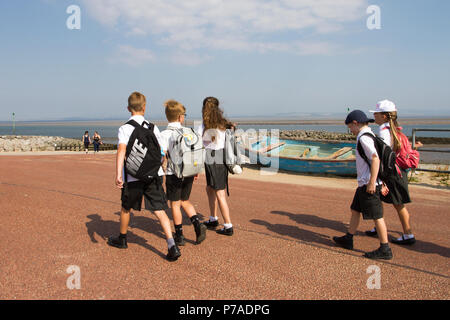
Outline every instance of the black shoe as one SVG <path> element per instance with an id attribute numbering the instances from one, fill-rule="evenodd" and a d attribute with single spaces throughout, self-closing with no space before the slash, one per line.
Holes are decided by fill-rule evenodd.
<path id="1" fill-rule="evenodd" d="M 208 220 L 202 223 L 209 229 L 215 229 L 218 225 L 218 220 L 212 221 Z"/>
<path id="2" fill-rule="evenodd" d="M 127 240 L 126 238 L 114 237 L 109 237 L 107 243 L 109 245 L 120 249 L 124 249 L 128 248 L 127 244 Z"/>
<path id="3" fill-rule="evenodd" d="M 402 245 L 411 245 L 415 243 L 416 241 L 417 240 L 413 237 L 414 238 L 405 239 L 403 234 L 402 237 L 400 240 L 394 238 L 392 239 L 391 240 L 392 243 Z"/>
<path id="4" fill-rule="evenodd" d="M 372 259 L 376 259 L 391 260 L 393 257 L 392 250 L 389 248 L 383 250 L 381 247 L 376 250 L 371 252 L 367 252 L 363 255 L 367 258 Z"/>
<path id="5" fill-rule="evenodd" d="M 185 239 L 183 235 L 180 235 L 174 234 L 174 240 L 176 244 L 176 245 L 181 246 L 185 246 Z"/>
<path id="6" fill-rule="evenodd" d="M 377 231 L 374 227 L 375 231 L 369 230 L 370 231 L 365 231 L 365 234 L 368 236 L 375 237 L 379 236 L 377 235 Z"/>
<path id="7" fill-rule="evenodd" d="M 219 234 L 223 235 L 232 236 L 234 232 L 233 231 L 233 227 L 229 227 L 231 228 L 225 228 L 215 231 Z"/>
<path id="8" fill-rule="evenodd" d="M 194 225 L 196 236 L 196 244 L 199 244 L 205 240 L 206 236 L 206 232 L 207 228 L 206 225 L 202 224 L 199 224 L 197 229 Z"/>
<path id="9" fill-rule="evenodd" d="M 346 249 L 353 250 L 353 239 L 350 239 L 346 236 L 341 236 L 343 237 L 333 237 L 333 239 L 335 242 L 337 244 L 342 247 Z"/>
<path id="10" fill-rule="evenodd" d="M 168 249 L 168 255 L 167 253 L 166 258 L 170 261 L 176 261 L 181 255 L 181 251 L 180 253 L 179 249 L 176 244 L 174 246 L 170 247 L 169 251 Z"/>

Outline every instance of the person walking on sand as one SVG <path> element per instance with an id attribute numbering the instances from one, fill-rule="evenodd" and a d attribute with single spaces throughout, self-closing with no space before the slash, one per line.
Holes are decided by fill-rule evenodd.
<path id="1" fill-rule="evenodd" d="M 390 192 L 385 196 L 381 195 L 381 200 L 386 203 L 392 204 L 397 212 L 403 228 L 403 233 L 401 237 L 396 239 L 391 239 L 392 243 L 403 245 L 413 245 L 416 241 L 410 223 L 410 216 L 405 204 L 411 202 L 408 187 L 408 171 L 399 165 L 399 155 L 402 149 L 408 148 L 403 144 L 408 144 L 407 138 L 401 139 L 401 128 L 398 124 L 397 119 L 397 109 L 394 103 L 388 100 L 384 100 L 377 103 L 376 109 L 371 111 L 374 115 L 375 123 L 379 125 L 379 137 L 397 153 L 397 164 L 402 176 L 394 176 L 385 182 Z M 364 232 L 369 236 L 377 236 L 377 231 L 376 227 L 371 230 Z M 422 143 L 418 142 L 418 147 L 422 146 Z M 416 155 L 416 161 L 418 162 L 418 158 Z"/>
<path id="2" fill-rule="evenodd" d="M 196 131 L 202 136 L 204 145 L 206 150 L 205 172 L 207 183 L 206 191 L 208 197 L 210 212 L 210 219 L 202 223 L 209 229 L 214 229 L 218 226 L 217 205 L 218 204 L 224 220 L 223 228 L 217 231 L 218 234 L 232 236 L 234 232 L 226 196 L 226 190 L 228 187 L 228 170 L 224 162 L 225 130 L 234 126 L 231 122 L 224 118 L 223 112 L 219 107 L 219 102 L 217 98 L 213 97 L 206 97 L 203 102 L 202 115 L 203 123 Z"/>
<path id="3" fill-rule="evenodd" d="M 88 154 L 89 145 L 92 143 L 91 139 L 89 135 L 89 132 L 87 131 L 86 130 L 82 138 L 82 141 L 84 144 L 86 154 Z"/>
<path id="4" fill-rule="evenodd" d="M 95 132 L 92 139 L 93 140 L 94 150 L 94 154 L 99 152 L 100 145 L 104 143 L 101 141 L 101 137 L 96 130 Z"/>

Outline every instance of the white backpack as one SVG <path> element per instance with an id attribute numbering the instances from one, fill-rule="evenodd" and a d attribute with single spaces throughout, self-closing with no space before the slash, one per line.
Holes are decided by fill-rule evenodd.
<path id="1" fill-rule="evenodd" d="M 172 149 L 168 151 L 169 165 L 175 176 L 181 178 L 194 176 L 200 173 L 204 167 L 205 157 L 205 149 L 203 145 L 202 137 L 191 128 L 184 127 L 180 128 L 169 128 L 168 129 L 173 131 L 172 136 L 173 144 L 168 147 Z"/>
<path id="2" fill-rule="evenodd" d="M 224 156 L 226 165 L 228 170 L 231 174 L 238 174 L 242 173 L 242 166 L 241 151 L 239 147 L 238 137 L 235 136 L 234 131 L 230 129 L 226 129 L 225 136 L 225 145 L 224 150 L 225 154 Z"/>

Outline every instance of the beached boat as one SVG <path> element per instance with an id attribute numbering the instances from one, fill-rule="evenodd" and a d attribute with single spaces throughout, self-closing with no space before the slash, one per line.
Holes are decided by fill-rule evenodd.
<path id="1" fill-rule="evenodd" d="M 355 144 L 349 143 L 336 143 L 271 139 L 269 136 L 252 143 L 247 142 L 241 145 L 244 153 L 250 159 L 250 163 L 257 163 L 261 165 L 283 170 L 306 173 L 326 173 L 340 175 L 356 175 L 355 152 Z"/>

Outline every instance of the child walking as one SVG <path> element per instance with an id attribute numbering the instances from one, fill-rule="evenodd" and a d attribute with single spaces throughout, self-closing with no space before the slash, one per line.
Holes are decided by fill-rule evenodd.
<path id="1" fill-rule="evenodd" d="M 396 210 L 400 219 L 403 229 L 403 233 L 401 237 L 396 239 L 391 239 L 392 243 L 404 245 L 413 245 L 416 241 L 410 223 L 410 216 L 405 204 L 411 202 L 408 187 L 408 182 L 407 171 L 399 167 L 401 176 L 395 176 L 385 182 L 390 192 L 381 198 L 383 202 L 392 204 Z M 401 149 L 407 147 L 402 145 L 399 134 L 401 129 L 398 124 L 397 119 L 397 110 L 395 104 L 388 100 L 384 100 L 377 103 L 376 109 L 371 111 L 374 115 L 375 123 L 379 125 L 379 137 L 399 155 Z M 370 236 L 377 236 L 377 231 L 376 227 L 365 233 Z"/>
<path id="2" fill-rule="evenodd" d="M 194 180 L 194 176 L 190 177 L 178 178 L 173 171 L 173 163 L 171 160 L 170 155 L 174 148 L 175 140 L 179 133 L 183 128 L 182 123 L 184 123 L 186 114 L 186 108 L 180 103 L 174 100 L 168 100 L 165 104 L 165 112 L 168 123 L 167 129 L 161 132 L 163 139 L 163 148 L 168 162 L 167 167 L 165 172 L 166 176 L 166 192 L 172 211 L 175 233 L 174 239 L 178 246 L 185 246 L 185 240 L 182 227 L 182 215 L 181 208 L 183 208 L 193 224 L 196 235 L 196 244 L 199 244 L 205 240 L 207 227 L 200 222 L 197 214 L 195 208 L 189 200 Z"/>
<path id="3" fill-rule="evenodd" d="M 353 249 L 353 237 L 359 225 L 361 213 L 364 220 L 373 219 L 377 229 L 380 242 L 380 246 L 377 250 L 370 252 L 366 252 L 364 256 L 371 259 L 383 259 L 388 260 L 392 259 L 393 255 L 388 243 L 387 230 L 383 216 L 383 209 L 380 197 L 381 187 L 381 182 L 378 178 L 380 159 L 375 146 L 374 140 L 370 137 L 364 134 L 368 133 L 374 135 L 368 125 L 369 122 L 374 122 L 373 118 L 369 120 L 363 111 L 355 110 L 348 114 L 345 123 L 353 134 L 357 136 L 357 144 L 360 143 L 365 154 L 371 165 L 368 165 L 357 150 L 356 155 L 357 178 L 358 184 L 351 206 L 351 219 L 348 231 L 345 236 L 332 238 L 338 245 L 351 250 Z"/>
<path id="4" fill-rule="evenodd" d="M 218 226 L 217 205 L 218 204 L 224 220 L 224 227 L 217 231 L 218 234 L 232 236 L 234 232 L 226 197 L 226 190 L 228 187 L 228 170 L 225 164 L 224 158 L 225 136 L 225 130 L 233 125 L 223 116 L 223 112 L 219 107 L 219 100 L 214 97 L 206 97 L 203 102 L 202 115 L 203 123 L 198 129 L 198 133 L 203 137 L 203 141 L 206 151 L 205 172 L 207 183 L 206 191 L 208 197 L 210 212 L 210 218 L 203 223 L 209 229 L 214 229 Z"/>
<path id="5" fill-rule="evenodd" d="M 139 180 L 128 174 L 125 178 L 124 164 L 128 142 L 135 128 L 132 124 L 125 124 L 119 128 L 118 139 L 118 149 L 116 161 L 116 176 L 115 180 L 116 186 L 122 190 L 121 198 L 122 204 L 120 219 L 120 235 L 117 237 L 109 237 L 108 244 L 115 247 L 123 249 L 127 249 L 127 231 L 129 223 L 131 209 L 140 211 L 143 197 L 145 200 L 145 209 L 149 210 L 155 214 L 159 221 L 162 227 L 166 237 L 168 248 L 168 253 L 165 257 L 170 261 L 176 261 L 181 255 L 181 254 L 172 236 L 170 221 L 164 210 L 168 209 L 166 197 L 162 185 L 162 176 L 165 174 L 160 166 L 157 178 L 153 179 L 150 183 Z M 146 106 L 146 100 L 144 95 L 138 92 L 133 92 L 128 99 L 128 111 L 133 115 L 129 120 L 133 120 L 142 126 L 149 128 L 149 124 L 144 117 Z M 154 133 L 161 146 L 161 138 L 159 129 L 154 125 Z"/>

